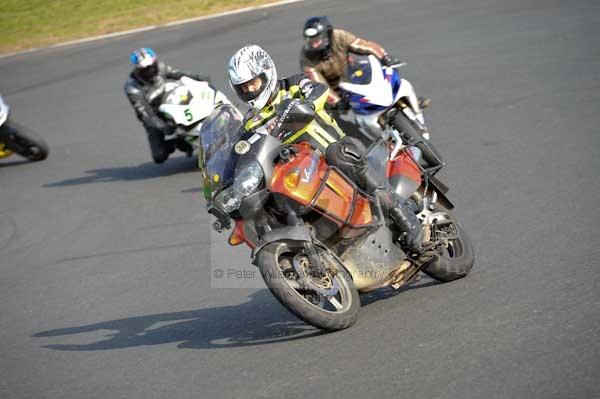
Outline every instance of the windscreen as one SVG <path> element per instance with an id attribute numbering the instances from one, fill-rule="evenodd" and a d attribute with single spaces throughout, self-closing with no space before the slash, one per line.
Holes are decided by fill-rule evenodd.
<path id="1" fill-rule="evenodd" d="M 233 180 L 235 168 L 238 156 L 234 153 L 233 149 L 243 133 L 243 119 L 241 114 L 233 107 L 229 105 L 221 105 L 213 111 L 213 112 L 204 122 L 199 133 L 201 144 L 201 150 L 199 154 L 199 165 L 202 170 L 205 182 L 204 189 L 205 196 L 209 198 L 222 188 L 231 184 Z"/>
<path id="2" fill-rule="evenodd" d="M 348 63 L 345 80 L 351 83 L 355 84 L 366 85 L 371 82 L 372 72 L 369 57 L 365 55 L 360 55 L 351 53 L 348 57 Z"/>

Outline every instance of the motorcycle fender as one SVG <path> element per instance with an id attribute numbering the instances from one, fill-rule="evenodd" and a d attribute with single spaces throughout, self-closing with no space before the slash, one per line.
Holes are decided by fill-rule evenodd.
<path id="1" fill-rule="evenodd" d="M 405 79 L 402 78 L 400 88 L 397 95 L 396 102 L 402 101 L 407 107 L 402 107 L 402 111 L 406 116 L 410 120 L 418 125 L 422 130 L 426 126 L 422 111 L 419 106 L 419 103 L 413 87 L 411 83 Z"/>
<path id="2" fill-rule="evenodd" d="M 433 176 L 430 176 L 429 179 L 430 184 L 431 184 L 435 187 L 437 191 L 442 193 L 443 194 L 447 193 L 449 189 L 446 185 L 441 182 L 440 180 Z"/>
<path id="3" fill-rule="evenodd" d="M 445 194 L 448 190 L 448 187 L 444 185 L 441 181 L 434 177 L 429 177 L 429 183 L 435 190 L 438 196 L 438 201 L 446 207 L 446 209 L 454 209 L 455 206 L 453 204 L 448 198 Z"/>
<path id="4" fill-rule="evenodd" d="M 268 232 L 262 236 L 257 246 L 252 250 L 252 259 L 254 260 L 262 248 L 271 243 L 279 241 L 305 241 L 312 242 L 312 236 L 306 226 L 284 226 Z"/>
<path id="5" fill-rule="evenodd" d="M 239 211 L 243 218 L 247 220 L 253 219 L 258 212 L 263 209 L 267 201 L 270 197 L 270 192 L 266 189 L 264 189 L 245 197 L 242 201 Z"/>

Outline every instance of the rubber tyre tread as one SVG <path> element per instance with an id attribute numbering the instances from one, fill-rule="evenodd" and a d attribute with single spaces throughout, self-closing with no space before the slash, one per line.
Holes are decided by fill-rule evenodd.
<path id="1" fill-rule="evenodd" d="M 349 309 L 343 313 L 339 314 L 318 309 L 308 303 L 292 288 L 284 282 L 284 278 L 279 267 L 277 259 L 279 246 L 287 244 L 280 242 L 276 242 L 266 245 L 257 255 L 257 264 L 268 288 L 281 304 L 292 313 L 307 323 L 324 330 L 329 331 L 336 331 L 348 328 L 354 324 L 357 320 L 360 307 L 360 300 L 358 292 L 353 283 L 348 273 L 341 273 L 337 275 L 345 278 L 351 292 Z"/>

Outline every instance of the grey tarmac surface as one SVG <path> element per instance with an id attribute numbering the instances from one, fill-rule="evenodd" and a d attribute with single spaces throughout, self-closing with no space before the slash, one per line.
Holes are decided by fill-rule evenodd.
<path id="1" fill-rule="evenodd" d="M 465 398 L 600 398 L 599 214 L 600 178 L 600 2 L 456 0 L 452 1 L 340 0 L 324 2 L 312 1 L 101 41 L 0 59 L 0 91 L 13 108 L 13 118 L 43 134 L 51 146 L 51 157 L 43 163 L 25 163 L 15 157 L 0 162 L 0 398 L 361 398 L 366 397 Z M 349 330 L 325 335 L 290 316 L 264 288 L 211 289 L 211 266 L 249 266 L 247 249 L 226 247 L 225 236 L 211 236 L 194 161 L 178 155 L 160 167 L 151 163 L 144 134 L 124 96 L 122 86 L 129 69 L 128 52 L 141 45 L 153 46 L 164 60 L 185 69 L 209 73 L 216 84 L 232 96 L 225 79 L 225 63 L 235 50 L 249 41 L 261 44 L 274 56 L 281 75 L 297 73 L 300 26 L 312 14 L 328 14 L 334 23 L 383 44 L 389 51 L 409 63 L 402 73 L 433 103 L 427 112 L 434 139 L 448 163 L 443 176 L 458 207 L 457 213 L 473 237 L 478 263 L 466 279 L 439 285 L 427 279 L 401 292 L 385 291 L 364 297 L 359 322 Z"/>

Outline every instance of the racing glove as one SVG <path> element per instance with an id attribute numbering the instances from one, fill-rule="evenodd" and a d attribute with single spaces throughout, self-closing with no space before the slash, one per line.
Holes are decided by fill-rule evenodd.
<path id="1" fill-rule="evenodd" d="M 335 104 L 335 110 L 341 114 L 346 114 L 350 109 L 350 105 L 347 98 L 343 97 Z"/>

